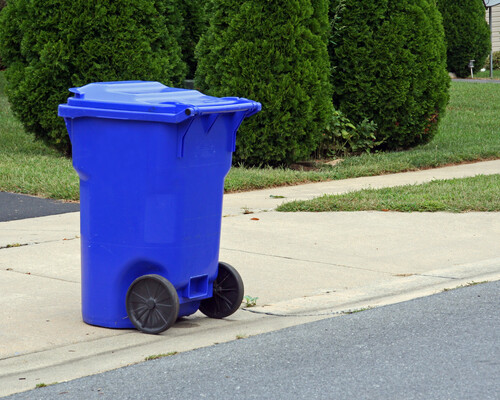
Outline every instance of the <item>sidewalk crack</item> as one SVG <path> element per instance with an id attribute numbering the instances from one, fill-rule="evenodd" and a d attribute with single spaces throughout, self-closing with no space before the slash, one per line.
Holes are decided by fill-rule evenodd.
<path id="1" fill-rule="evenodd" d="M 221 250 L 231 251 L 244 253 L 249 254 L 259 255 L 277 258 L 297 261 L 304 262 L 319 264 L 340 267 L 350 269 L 382 273 L 391 275 L 393 272 L 378 271 L 380 270 L 358 267 L 340 264 L 314 260 L 303 259 L 285 256 L 279 255 L 262 253 L 242 250 L 238 249 L 234 249 L 221 247 Z"/>
<path id="2" fill-rule="evenodd" d="M 54 277 L 28 272 L 18 271 L 11 268 L 5 268 L 4 270 L 8 272 L 14 273 L 22 275 L 26 275 L 35 277 L 39 278 L 43 278 L 60 281 L 68 283 L 71 283 L 80 284 L 80 282 L 61 278 Z"/>
<path id="3" fill-rule="evenodd" d="M 76 237 L 70 238 L 57 239 L 39 242 L 18 243 L 14 243 L 5 245 L 4 246 L 0 246 L 0 250 L 15 248 L 34 245 L 44 244 L 49 243 L 53 243 L 63 241 L 71 241 L 75 240 L 80 239 L 80 235 Z"/>
<path id="4" fill-rule="evenodd" d="M 0 246 L 0 250 L 5 249 L 21 247 L 30 245 L 28 244 L 30 243 L 11 243 L 13 244 L 8 244 L 4 246 Z"/>

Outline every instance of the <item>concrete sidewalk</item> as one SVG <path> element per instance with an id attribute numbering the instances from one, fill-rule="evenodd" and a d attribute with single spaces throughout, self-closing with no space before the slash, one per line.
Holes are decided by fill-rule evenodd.
<path id="1" fill-rule="evenodd" d="M 220 260 L 229 262 L 239 270 L 245 282 L 246 294 L 258 298 L 257 307 L 241 310 L 226 320 L 212 320 L 198 313 L 182 320 L 159 336 L 146 335 L 133 330 L 112 330 L 83 324 L 80 314 L 80 267 L 79 212 L 0 223 L 0 396 L 34 388 L 37 384 L 59 382 L 143 361 L 147 356 L 175 351 L 183 351 L 235 339 L 237 335 L 253 335 L 331 316 L 343 311 L 388 304 L 434 293 L 469 282 L 500 279 L 500 213 L 399 213 L 385 212 L 333 213 L 279 213 L 271 210 L 284 201 L 311 198 L 326 193 L 339 193 L 369 187 L 383 187 L 425 182 L 430 180 L 500 173 L 500 160 L 416 172 L 346 180 L 225 195 Z M 277 199 L 270 195 L 286 197 Z"/>

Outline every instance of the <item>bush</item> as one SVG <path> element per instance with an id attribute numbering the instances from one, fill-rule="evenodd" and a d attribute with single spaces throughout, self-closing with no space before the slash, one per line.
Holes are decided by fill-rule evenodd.
<path id="1" fill-rule="evenodd" d="M 485 9 L 483 0 L 437 0 L 438 7 L 442 14 L 447 46 L 447 61 L 448 71 L 455 73 L 459 77 L 466 77 L 470 75 L 470 70 L 468 64 L 470 60 L 475 60 L 475 65 L 477 69 L 481 69 L 491 49 L 490 30 L 485 18 Z"/>
<path id="2" fill-rule="evenodd" d="M 125 80 L 157 80 L 167 84 L 179 85 L 184 81 L 186 68 L 181 59 L 180 48 L 175 38 L 177 33 L 171 33 L 172 27 L 181 27 L 181 21 L 168 20 L 174 0 L 118 0 L 111 2 L 89 2 L 85 0 L 11 0 L 0 15 L 0 53 L 7 68 L 6 75 L 8 82 L 7 93 L 14 112 L 22 122 L 26 129 L 66 153 L 70 153 L 70 144 L 62 118 L 57 116 L 57 105 L 65 102 L 69 95 L 68 88 L 98 81 Z"/>
<path id="3" fill-rule="evenodd" d="M 438 124 L 448 100 L 449 78 L 446 69 L 446 51 L 444 43 L 444 34 L 440 15 L 432 0 L 405 0 L 395 1 L 383 0 L 357 1 L 333 0 L 331 9 L 332 33 L 329 50 L 332 68 L 333 104 L 356 126 L 372 122 L 376 125 L 375 141 L 384 149 L 403 149 L 430 141 L 436 132 Z"/>
<path id="4" fill-rule="evenodd" d="M 500 69 L 500 51 L 495 51 L 497 52 L 493 52 L 493 69 L 498 70 L 496 69 Z M 484 68 L 489 69 L 490 67 L 490 57 L 488 56 L 486 60 Z"/>
<path id="5" fill-rule="evenodd" d="M 339 110 L 334 110 L 324 132 L 322 140 L 315 154 L 316 158 L 331 158 L 339 156 L 344 156 L 350 154 L 359 154 L 364 152 L 369 153 L 375 147 L 381 143 L 376 143 L 376 135 L 377 127 L 375 123 L 366 119 L 356 126 L 344 115 Z"/>
<path id="6" fill-rule="evenodd" d="M 263 105 L 263 110 L 243 124 L 239 131 L 234 161 L 250 165 L 267 164 L 273 165 L 290 163 L 307 158 L 318 146 L 331 111 L 328 56 L 326 40 L 329 27 L 326 1 L 322 0 L 273 0 L 245 0 L 238 2 L 227 0 L 210 0 L 207 5 L 207 12 L 210 17 L 210 25 L 198 44 L 196 51 L 198 63 L 194 84 L 202 90 L 216 96 L 238 96 L 260 101 Z"/>
<path id="7" fill-rule="evenodd" d="M 1 11 L 6 5 L 6 0 L 0 0 L 0 13 Z M 0 58 L 0 71 L 4 69 L 4 67 L 2 63 L 1 56 Z"/>
<path id="8" fill-rule="evenodd" d="M 500 69 L 500 51 L 497 51 L 493 53 L 493 68 L 496 69 Z"/>
<path id="9" fill-rule="evenodd" d="M 187 77 L 193 79 L 196 69 L 195 48 L 201 36 L 206 30 L 208 26 L 208 21 L 204 10 L 205 6 L 205 0 L 179 0 L 179 7 L 183 20 L 182 33 L 179 39 L 179 43 L 182 49 L 182 60 L 186 63 L 188 68 Z"/>

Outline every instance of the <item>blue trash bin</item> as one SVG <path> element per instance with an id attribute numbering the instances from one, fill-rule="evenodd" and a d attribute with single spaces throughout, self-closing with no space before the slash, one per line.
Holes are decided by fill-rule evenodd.
<path id="1" fill-rule="evenodd" d="M 178 317 L 190 315 L 199 309 L 209 317 L 222 318 L 232 314 L 240 306 L 243 295 L 243 284 L 237 271 L 229 265 L 219 262 L 219 250 L 224 179 L 230 168 L 238 129 L 243 119 L 256 113 L 261 109 L 260 103 L 241 98 L 217 98 L 204 95 L 197 91 L 171 88 L 157 82 L 129 81 L 96 83 L 69 90 L 75 94 L 59 107 L 59 115 L 64 117 L 72 145 L 73 165 L 80 178 L 81 232 L 82 316 L 87 324 L 113 328 L 136 328 L 147 333 L 159 333 L 169 328 Z"/>

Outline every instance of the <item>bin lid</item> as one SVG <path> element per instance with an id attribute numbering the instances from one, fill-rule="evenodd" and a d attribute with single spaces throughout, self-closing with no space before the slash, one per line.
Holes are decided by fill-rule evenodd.
<path id="1" fill-rule="evenodd" d="M 96 117 L 118 119 L 130 119 L 178 123 L 198 115 L 212 114 L 216 113 L 245 112 L 245 118 L 261 110 L 261 104 L 257 102 L 243 98 L 233 97 L 225 97 L 221 98 L 204 95 L 198 91 L 168 87 L 158 82 L 142 81 L 119 81 L 117 82 L 104 82 L 92 83 L 81 87 L 69 89 L 75 96 L 68 98 L 68 103 L 59 106 L 59 116 L 71 118 L 86 117 Z"/>

